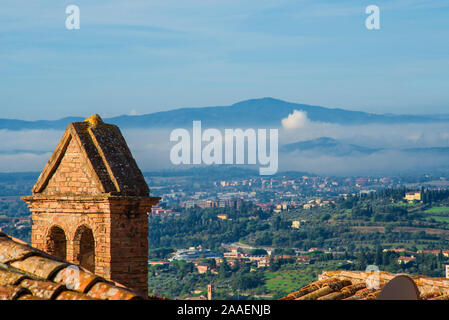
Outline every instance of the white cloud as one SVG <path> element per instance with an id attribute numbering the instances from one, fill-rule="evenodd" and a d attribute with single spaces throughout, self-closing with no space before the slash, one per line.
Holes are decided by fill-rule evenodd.
<path id="1" fill-rule="evenodd" d="M 423 134 L 419 133 L 411 135 L 410 135 L 406 137 L 406 139 L 412 142 L 417 142 L 423 138 Z"/>
<path id="2" fill-rule="evenodd" d="M 351 156 L 339 157 L 304 152 L 288 154 L 280 153 L 279 158 L 279 171 L 290 170 L 307 171 L 320 174 L 339 174 L 343 175 L 362 174 L 396 174 L 406 172 L 421 173 L 438 168 L 447 167 L 449 156 L 435 153 L 418 153 L 404 152 L 399 149 L 409 148 L 440 147 L 449 147 L 449 135 L 447 123 L 435 124 L 372 125 L 346 126 L 311 121 L 304 112 L 297 110 L 283 120 L 283 127 L 299 127 L 295 130 L 280 130 L 280 145 L 324 137 L 331 137 L 345 142 L 367 147 L 384 148 L 384 151 L 365 156 Z M 55 130 L 30 130 L 18 131 L 0 130 L 0 172 L 29 171 L 40 172 L 50 157 L 52 152 L 63 135 L 63 131 Z M 170 150 L 173 145 L 169 139 L 171 129 L 123 129 L 122 132 L 138 164 L 142 171 L 147 171 L 171 168 L 181 169 L 181 167 L 172 165 L 170 159 Z M 414 135 L 420 138 L 414 142 L 409 138 Z"/>
<path id="3" fill-rule="evenodd" d="M 291 114 L 289 114 L 287 118 L 282 119 L 282 127 L 287 130 L 291 130 L 301 128 L 305 126 L 309 121 L 308 117 L 306 112 L 297 110 L 293 110 L 295 111 Z"/>

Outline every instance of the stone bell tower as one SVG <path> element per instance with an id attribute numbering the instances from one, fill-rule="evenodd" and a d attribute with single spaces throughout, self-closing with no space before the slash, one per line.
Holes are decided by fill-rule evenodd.
<path id="1" fill-rule="evenodd" d="M 98 115 L 94 115 L 82 122 L 70 123 L 56 149 L 41 174 L 32 190 L 33 196 L 22 197 L 32 211 L 32 246 L 78 265 L 105 278 L 122 284 L 141 293 L 147 294 L 148 268 L 148 213 L 153 205 L 157 204 L 159 198 L 149 196 L 149 189 L 118 127 L 114 125 L 104 123 Z"/>

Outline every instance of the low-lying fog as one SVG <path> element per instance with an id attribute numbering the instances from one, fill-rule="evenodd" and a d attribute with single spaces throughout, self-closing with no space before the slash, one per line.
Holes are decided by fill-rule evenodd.
<path id="1" fill-rule="evenodd" d="M 317 152 L 310 151 L 304 152 L 300 151 L 288 154 L 279 152 L 279 171 L 288 170 L 297 170 L 320 174 L 339 175 L 359 175 L 409 173 L 428 173 L 429 171 L 449 168 L 449 152 L 407 152 L 401 149 L 412 148 L 449 147 L 449 127 L 447 123 L 429 124 L 376 125 L 344 126 L 310 121 L 305 113 L 299 111 L 284 119 L 279 129 L 279 146 L 294 142 L 312 140 L 321 137 L 330 137 L 342 142 L 365 147 L 384 149 L 371 154 L 359 154 L 344 156 L 334 156 L 323 151 Z M 41 171 L 63 134 L 63 131 L 47 130 L 32 130 L 18 131 L 0 130 L 0 172 L 31 171 Z M 170 149 L 175 143 L 169 140 L 171 130 L 131 129 L 122 131 L 139 165 L 143 171 L 155 170 L 174 167 L 170 161 Z M 184 128 L 191 132 L 192 128 Z"/>

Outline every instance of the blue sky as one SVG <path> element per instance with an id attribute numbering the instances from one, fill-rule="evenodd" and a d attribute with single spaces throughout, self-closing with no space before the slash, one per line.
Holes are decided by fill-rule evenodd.
<path id="1" fill-rule="evenodd" d="M 65 1 L 1 0 L 0 5 L 0 118 L 41 119 L 55 119 L 70 115 L 85 116 L 96 112 L 106 117 L 122 114 L 141 114 L 181 107 L 199 107 L 211 105 L 227 105 L 245 99 L 269 96 L 295 102 L 382 113 L 449 113 L 449 0 L 372 0 L 368 1 L 280 0 L 77 0 Z M 372 3 L 381 8 L 381 30 L 371 32 L 365 28 L 365 7 Z M 65 27 L 65 7 L 70 4 L 79 5 L 81 12 L 81 30 L 68 31 Z"/>

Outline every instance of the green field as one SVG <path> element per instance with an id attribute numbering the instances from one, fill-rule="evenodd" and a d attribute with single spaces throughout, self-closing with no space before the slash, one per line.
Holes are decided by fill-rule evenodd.
<path id="1" fill-rule="evenodd" d="M 415 203 L 411 202 L 396 202 L 395 205 L 399 207 L 414 207 L 415 205 Z"/>
<path id="2" fill-rule="evenodd" d="M 316 277 L 308 273 L 303 270 L 288 270 L 290 271 L 268 272 L 265 273 L 266 281 L 265 287 L 267 292 L 274 294 L 280 294 L 283 296 L 298 290 L 302 287 L 314 281 L 316 281 Z"/>
<path id="3" fill-rule="evenodd" d="M 447 216 L 430 216 L 429 219 L 432 218 L 436 221 L 438 222 L 449 223 L 449 217 Z"/>
<path id="4" fill-rule="evenodd" d="M 429 209 L 428 209 L 423 212 L 427 213 L 431 213 L 429 214 L 436 213 L 449 213 L 449 207 L 434 207 Z"/>

